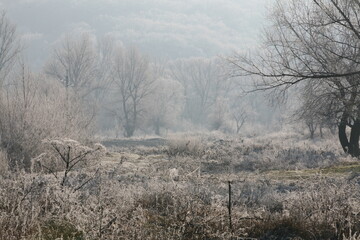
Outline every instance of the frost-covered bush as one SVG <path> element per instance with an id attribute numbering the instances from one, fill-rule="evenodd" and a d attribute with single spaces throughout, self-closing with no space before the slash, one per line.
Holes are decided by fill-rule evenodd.
<path id="1" fill-rule="evenodd" d="M 284 239 L 297 237 L 303 239 L 341 239 L 346 236 L 349 237 L 349 233 L 360 231 L 359 216 L 358 217 L 360 203 L 359 198 L 359 185 L 345 180 L 330 178 L 322 178 L 320 177 L 308 182 L 298 183 L 303 186 L 297 190 L 285 193 L 279 193 L 273 192 L 272 195 L 280 201 L 282 207 L 275 211 L 265 208 L 261 215 L 261 221 L 256 221 L 252 227 L 248 230 L 250 236 L 262 239 Z M 263 197 L 269 198 L 264 195 Z"/>
<path id="2" fill-rule="evenodd" d="M 188 192 L 179 189 L 175 192 L 164 191 L 145 194 L 139 198 L 139 206 L 142 210 L 142 213 L 145 220 L 140 232 L 143 239 L 216 239 L 227 239 L 231 234 L 226 218 L 226 210 L 225 206 L 213 206 L 199 198 L 195 197 Z"/>
<path id="3" fill-rule="evenodd" d="M 50 175 L 30 175 L 9 179 L 0 179 L 1 188 L 0 193 L 0 239 L 54 239 L 69 236 L 78 237 L 78 239 L 230 239 L 230 236 L 241 238 L 250 237 L 261 239 L 285 239 L 299 237 L 303 239 L 355 239 L 356 234 L 352 234 L 360 231 L 359 216 L 359 186 L 356 181 L 333 178 L 315 178 L 309 181 L 299 181 L 287 184 L 256 177 L 233 183 L 232 210 L 233 230 L 229 228 L 227 184 L 216 180 L 200 178 L 185 182 L 168 183 L 157 179 L 148 179 L 148 183 L 140 182 L 122 182 L 102 171 L 94 178 L 91 188 L 83 188 L 78 191 L 68 188 L 62 188 Z M 72 174 L 69 178 L 77 177 Z"/>
<path id="4" fill-rule="evenodd" d="M 62 139 L 47 139 L 42 141 L 45 146 L 46 151 L 42 154 L 36 158 L 32 160 L 32 170 L 34 171 L 38 168 L 54 175 L 60 182 L 61 186 L 64 186 L 68 180 L 68 176 L 70 172 L 75 170 L 95 165 L 100 156 L 104 154 L 106 150 L 105 147 L 100 144 L 95 144 L 92 148 L 81 144 L 77 141 L 67 138 Z M 64 172 L 61 177 L 58 178 L 58 172 Z"/>
<path id="5" fill-rule="evenodd" d="M 205 154 L 206 146 L 202 140 L 202 139 L 194 137 L 180 137 L 178 138 L 169 140 L 168 143 L 168 147 L 167 152 L 169 156 L 191 156 L 195 157 L 200 158 Z"/>
<path id="6" fill-rule="evenodd" d="M 269 239 L 355 239 L 360 231 L 360 185 L 359 174 L 353 173 L 349 177 L 340 175 L 323 177 L 314 173 L 303 178 L 299 175 L 281 178 L 266 169 L 278 168 L 284 171 L 291 166 L 281 159 L 306 153 L 319 154 L 320 164 L 325 164 L 327 157 L 321 156 L 322 152 L 332 152 L 338 157 L 338 151 L 330 151 L 332 144 L 320 142 L 318 146 L 312 146 L 306 142 L 290 142 L 291 137 L 287 138 L 288 146 L 281 146 L 277 138 L 272 136 L 261 139 L 247 139 L 215 138 L 202 135 L 203 155 L 169 156 L 159 147 L 159 151 L 139 148 L 138 154 L 134 154 L 131 147 L 125 148 L 119 153 L 109 153 L 104 156 L 89 155 L 69 172 L 64 186 L 60 185 L 64 172 L 64 162 L 60 156 L 66 156 L 69 149 L 78 146 L 78 151 L 70 152 L 70 156 L 103 148 L 99 145 L 88 147 L 69 139 L 48 140 L 48 156 L 52 156 L 54 163 L 59 164 L 59 172 L 41 171 L 30 174 L 22 173 L 16 176 L 0 178 L 0 220 L 0 240 L 59 238 L 72 235 L 85 239 L 181 239 L 240 239 L 244 238 Z M 265 170 L 255 172 L 233 169 L 246 158 L 257 161 L 259 168 Z M 231 207 L 232 229 L 230 229 L 228 209 L 228 180 L 232 181 L 232 203 Z M 300 156 L 293 164 L 307 168 L 301 162 Z M 45 162 L 51 158 L 40 158 Z M 93 166 L 97 161 L 102 164 Z"/>
<path id="7" fill-rule="evenodd" d="M 294 170 L 314 168 L 324 168 L 335 165 L 344 159 L 341 149 L 338 149 L 331 139 L 322 141 L 315 143 L 312 140 L 304 139 L 300 135 L 294 134 L 285 134 L 279 133 L 250 139 L 225 136 L 215 137 L 211 135 L 202 134 L 195 138 L 195 136 L 190 137 L 178 137 L 174 140 L 170 140 L 168 144 L 167 152 L 170 157 L 178 156 L 182 157 L 187 156 L 202 160 L 201 171 L 205 173 L 217 174 L 229 172 L 237 173 L 240 172 L 247 172 L 277 170 Z"/>
<path id="8" fill-rule="evenodd" d="M 1 143 L 2 150 L 7 153 L 7 156 L 11 170 L 22 169 L 30 170 L 31 158 L 38 156 L 42 151 L 42 140 L 45 138 L 64 137 L 68 137 L 76 139 L 84 139 L 88 137 L 92 127 L 92 113 L 88 113 L 81 104 L 75 97 L 73 93 L 66 91 L 65 87 L 59 83 L 41 74 L 32 73 L 25 64 L 19 64 L 13 74 L 10 75 L 6 82 L 6 88 L 0 90 L 1 99 L 0 106 L 2 113 L 0 117 Z"/>
<path id="9" fill-rule="evenodd" d="M 343 235 L 343 239 L 341 240 L 359 240 L 360 238 L 360 233 L 354 232 L 356 233 L 352 233 L 351 230 L 348 235 L 348 236 L 347 238 L 345 234 Z"/>

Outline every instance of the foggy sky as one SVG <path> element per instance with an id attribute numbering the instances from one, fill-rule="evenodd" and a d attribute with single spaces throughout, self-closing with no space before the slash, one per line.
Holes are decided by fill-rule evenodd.
<path id="1" fill-rule="evenodd" d="M 63 35 L 76 31 L 88 32 L 100 38 L 106 35 L 111 35 L 126 45 L 136 45 L 149 54 L 156 57 L 167 58 L 189 57 L 196 56 L 210 57 L 215 55 L 228 53 L 234 50 L 242 50 L 256 47 L 260 33 L 265 22 L 265 13 L 273 0 L 139 0 L 0 0 L 0 8 L 5 9 L 10 20 L 16 24 L 28 50 L 27 55 L 34 66 L 42 65 L 56 43 Z"/>

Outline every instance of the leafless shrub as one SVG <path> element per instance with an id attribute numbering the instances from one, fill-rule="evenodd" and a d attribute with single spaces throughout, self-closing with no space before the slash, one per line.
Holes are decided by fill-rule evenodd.
<path id="1" fill-rule="evenodd" d="M 204 143 L 199 138 L 191 137 L 184 138 L 180 138 L 169 140 L 168 148 L 167 152 L 169 156 L 191 156 L 195 157 L 200 158 L 205 154 L 206 147 Z"/>
<path id="2" fill-rule="evenodd" d="M 359 240 L 360 238 L 360 234 L 356 233 L 357 232 L 353 233 L 350 231 L 348 236 L 350 237 L 346 237 L 344 233 L 343 238 L 343 240 Z"/>
<path id="3" fill-rule="evenodd" d="M 39 199 L 46 199 L 47 195 L 41 186 L 43 182 L 39 181 L 33 180 L 27 176 L 19 177 L 15 179 L 0 179 L 2 188 L 0 190 L 0 207 L 1 211 L 0 220 L 0 239 L 20 239 L 27 236 L 31 236 L 35 229 L 39 216 L 43 214 L 47 206 L 42 206 L 37 203 L 44 202 Z"/>
<path id="4" fill-rule="evenodd" d="M 14 73 L 7 79 L 5 87 L 0 89 L 1 100 L 0 107 L 3 113 L 0 117 L 1 142 L 1 147 L 6 151 L 9 162 L 10 169 L 22 168 L 28 170 L 30 169 L 30 159 L 42 153 L 42 140 L 45 138 L 64 137 L 64 136 L 76 139 L 85 139 L 90 131 L 91 125 L 87 120 L 88 117 L 81 105 L 72 94 L 68 94 L 62 85 L 57 82 L 47 78 L 44 75 L 32 72 L 26 63 L 22 62 L 19 64 L 15 65 Z M 71 105 L 67 105 L 65 101 L 71 101 Z"/>
<path id="5" fill-rule="evenodd" d="M 262 220 L 256 222 L 249 231 L 250 235 L 262 239 L 284 239 L 297 237 L 301 239 L 340 239 L 344 236 L 349 236 L 349 233 L 358 231 L 359 227 L 357 214 L 359 210 L 358 191 L 359 186 L 342 180 L 328 179 L 317 178 L 319 179 L 313 179 L 314 183 L 305 183 L 306 187 L 301 190 L 283 195 L 284 199 L 282 203 L 283 209 L 277 213 L 267 210 L 262 213 Z"/>
<path id="6" fill-rule="evenodd" d="M 36 238 L 47 240 L 58 239 L 61 237 L 61 239 L 72 239 L 81 240 L 85 239 L 84 234 L 83 232 L 77 229 L 71 223 L 64 221 L 60 221 L 50 220 L 45 222 L 40 226 L 40 230 Z"/>
<path id="7" fill-rule="evenodd" d="M 138 200 L 145 216 L 146 222 L 144 223 L 142 231 L 144 235 L 144 239 L 161 239 L 165 236 L 169 239 L 224 239 L 231 235 L 227 224 L 223 224 L 226 220 L 225 209 L 212 207 L 201 200 L 183 193 L 165 192 L 159 192 L 157 193 L 147 194 Z"/>
<path id="8" fill-rule="evenodd" d="M 38 158 L 34 159 L 32 164 L 34 170 L 34 166 L 37 165 L 41 168 L 50 173 L 54 175 L 57 180 L 58 178 L 62 187 L 67 183 L 69 173 L 74 170 L 92 165 L 106 150 L 101 144 L 95 144 L 93 148 L 83 145 L 78 142 L 74 140 L 65 138 L 66 139 L 56 139 L 44 140 L 43 142 L 47 147 L 47 151 L 43 154 L 41 154 Z M 59 178 L 57 172 L 64 171 L 63 176 Z"/>
<path id="9" fill-rule="evenodd" d="M 10 178 L 0 178 L 0 207 L 0 239 L 51 239 L 69 236 L 77 236 L 81 239 L 220 239 L 291 239 L 356 239 L 356 233 L 360 232 L 359 215 L 360 209 L 358 176 L 354 175 L 348 178 L 314 176 L 310 178 L 279 181 L 261 174 L 247 173 L 229 175 L 222 172 L 205 173 L 200 170 L 205 162 L 216 161 L 211 158 L 218 158 L 219 164 L 242 152 L 251 142 L 207 139 L 202 138 L 205 154 L 200 158 L 178 155 L 169 162 L 164 154 L 162 159 L 146 159 L 146 153 L 139 159 L 130 159 L 122 165 L 101 166 L 96 168 L 77 165 L 67 176 L 66 184 L 62 187 L 50 172 L 43 171 L 37 174 L 24 174 Z M 230 229 L 228 214 L 228 187 L 226 183 L 228 177 L 234 177 L 232 188 L 232 228 Z M 274 156 L 282 149 L 274 142 L 267 145 L 252 157 L 262 157 L 272 151 Z M 169 181 L 170 169 L 177 169 L 181 174 L 178 181 Z M 73 186 L 77 186 L 91 177 L 93 178 L 85 186 L 74 192 Z M 52 154 L 62 164 L 61 156 L 49 145 Z M 62 177 L 63 172 L 56 173 Z"/>

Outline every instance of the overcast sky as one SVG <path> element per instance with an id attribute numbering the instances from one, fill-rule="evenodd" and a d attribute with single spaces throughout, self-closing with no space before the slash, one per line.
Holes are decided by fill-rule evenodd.
<path id="1" fill-rule="evenodd" d="M 266 11 L 274 0 L 0 0 L 0 8 L 5 9 L 11 21 L 17 25 L 19 31 L 26 43 L 28 50 L 28 57 L 32 59 L 34 64 L 41 64 L 48 56 L 55 44 L 64 34 L 76 31 L 85 31 L 100 37 L 107 35 L 111 35 L 127 45 L 136 45 L 149 54 L 157 57 L 170 58 L 200 56 L 209 57 L 220 54 L 226 54 L 233 50 L 242 50 L 254 47 L 265 22 Z"/>

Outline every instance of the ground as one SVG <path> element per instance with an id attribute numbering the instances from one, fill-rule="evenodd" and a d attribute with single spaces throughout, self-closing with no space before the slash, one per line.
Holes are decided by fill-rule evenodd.
<path id="1" fill-rule="evenodd" d="M 59 186 L 58 181 L 53 175 L 42 172 L 21 175 L 17 177 L 1 178 L 4 188 L 0 191 L 3 213 L 0 218 L 0 231 L 8 236 L 14 235 L 13 240 L 25 235 L 29 239 L 52 239 L 62 232 L 84 239 L 267 239 L 356 239 L 360 229 L 360 162 L 342 153 L 335 136 L 328 135 L 326 139 L 308 140 L 304 135 L 293 133 L 281 133 L 252 138 L 207 134 L 183 134 L 166 138 L 109 140 L 102 143 L 108 148 L 102 155 L 90 160 L 88 164 L 71 172 L 69 179 L 64 187 Z M 17 216 L 11 221 L 6 221 L 6 216 Z M 229 193 L 229 181 L 232 188 Z M 229 206 L 229 194 L 231 199 Z"/>

